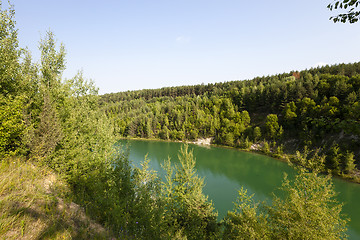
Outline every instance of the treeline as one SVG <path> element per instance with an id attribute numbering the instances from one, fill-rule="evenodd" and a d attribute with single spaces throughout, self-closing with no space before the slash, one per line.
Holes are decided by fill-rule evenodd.
<path id="1" fill-rule="evenodd" d="M 202 192 L 204 181 L 196 175 L 194 156 L 186 145 L 179 153 L 180 164 L 174 167 L 168 159 L 163 166 L 166 171 L 165 181 L 160 181 L 156 174 L 148 167 L 148 160 L 144 161 L 142 168 L 131 168 L 126 151 L 115 144 L 117 135 L 149 137 L 157 137 L 165 139 L 194 139 L 201 137 L 213 136 L 217 142 L 230 145 L 243 144 L 243 140 L 256 141 L 264 138 L 278 140 L 284 135 L 285 125 L 277 114 L 269 114 L 263 125 L 255 126 L 262 118 L 249 114 L 250 110 L 240 104 L 242 88 L 238 88 L 237 92 L 231 87 L 216 95 L 207 94 L 190 96 L 150 98 L 146 100 L 140 98 L 107 105 L 100 105 L 101 100 L 93 83 L 84 79 L 81 72 L 71 79 L 63 80 L 61 76 L 65 68 L 65 50 L 63 45 L 57 46 L 53 33 L 48 32 L 39 45 L 41 56 L 39 63 L 34 63 L 29 52 L 19 47 L 18 42 L 14 8 L 10 6 L 9 10 L 0 8 L 0 164 L 8 165 L 12 160 L 29 161 L 34 168 L 49 167 L 56 171 L 67 183 L 72 192 L 71 199 L 81 205 L 92 218 L 111 230 L 118 239 L 234 239 L 242 238 L 269 239 L 307 238 L 312 239 L 335 239 L 346 237 L 346 221 L 341 214 L 341 205 L 336 200 L 330 177 L 318 175 L 318 170 L 311 173 L 301 170 L 295 181 L 290 183 L 285 177 L 283 187 L 286 197 L 282 199 L 275 197 L 273 202 L 260 207 L 247 196 L 245 190 L 240 190 L 239 201 L 223 222 L 217 221 L 217 214 L 212 204 Z M 15 203 L 22 208 L 0 213 L 0 233 L 6 237 L 6 229 L 22 229 L 22 236 L 28 228 L 24 223 L 15 224 L 18 216 L 39 217 L 31 206 Z M 316 155 L 308 156 L 298 152 L 297 160 L 308 164 L 321 161 L 322 156 Z M 296 101 L 294 109 L 289 101 L 291 113 L 296 113 L 301 108 Z M 53 228 L 51 238 L 57 238 L 57 231 Z M 334 98 L 320 104 L 333 104 Z M 7 189 L 0 185 L 0 196 Z M 350 75 L 346 81 L 351 82 L 354 77 Z M 16 219 L 8 223 L 3 219 Z"/>
<path id="2" fill-rule="evenodd" d="M 354 63 L 352 64 L 339 64 L 330 66 L 328 65 L 299 72 L 294 72 L 279 74 L 275 76 L 259 77 L 252 80 L 224 82 L 225 83 L 211 83 L 206 85 L 204 84 L 191 86 L 169 87 L 158 89 L 148 89 L 133 91 L 122 92 L 106 94 L 102 95 L 102 102 L 114 102 L 137 99 L 142 98 L 147 100 L 158 97 L 173 97 L 186 96 L 210 94 L 218 95 L 228 91 L 234 88 L 237 88 L 245 86 L 250 87 L 255 86 L 261 82 L 264 83 L 275 77 L 279 79 L 283 79 L 289 77 L 293 77 L 298 78 L 306 72 L 312 75 L 327 74 L 337 75 L 339 74 L 350 77 L 359 74 L 360 70 L 360 63 Z"/>
<path id="3" fill-rule="evenodd" d="M 109 117 L 113 120 L 117 134 L 123 137 L 157 138 L 169 140 L 194 140 L 200 138 L 212 138 L 214 143 L 222 145 L 233 146 L 247 149 L 257 147 L 266 152 L 281 155 L 284 151 L 288 153 L 294 153 L 299 149 L 306 148 L 327 156 L 324 167 L 338 175 L 350 175 L 356 168 L 355 160 L 359 160 L 360 128 L 360 63 L 355 63 L 321 67 L 303 71 L 264 77 L 259 77 L 252 80 L 227 82 L 214 84 L 166 88 L 151 90 L 133 91 L 101 95 L 101 104 Z"/>

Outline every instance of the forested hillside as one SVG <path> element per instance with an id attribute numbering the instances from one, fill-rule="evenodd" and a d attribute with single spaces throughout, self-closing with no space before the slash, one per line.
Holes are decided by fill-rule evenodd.
<path id="1" fill-rule="evenodd" d="M 168 140 L 194 140 L 200 138 L 212 138 L 214 143 L 222 145 L 233 146 L 247 149 L 251 148 L 259 148 L 266 152 L 280 155 L 284 152 L 293 154 L 298 150 L 305 150 L 325 156 L 325 168 L 338 175 L 349 175 L 356 167 L 354 159 L 359 160 L 360 128 L 360 63 L 327 66 L 301 71 L 263 77 L 258 77 L 252 80 L 236 81 L 204 85 L 174 87 L 151 90 L 131 91 L 101 95 L 101 103 L 106 110 L 108 116 L 113 119 L 116 131 L 119 136 L 126 137 L 156 138 Z"/>

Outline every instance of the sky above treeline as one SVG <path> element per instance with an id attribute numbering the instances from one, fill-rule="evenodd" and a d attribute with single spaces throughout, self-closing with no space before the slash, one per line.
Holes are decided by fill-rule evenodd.
<path id="1" fill-rule="evenodd" d="M 74 76 L 81 69 L 87 79 L 92 79 L 99 88 L 101 94 L 122 91 L 219 82 L 250 79 L 255 77 L 311 68 L 319 65 L 356 62 L 360 61 L 360 23 L 350 24 L 334 23 L 328 18 L 335 14 L 325 7 L 333 0 L 304 0 L 300 1 L 278 0 L 271 1 L 267 0 L 252 1 L 234 0 L 142 0 L 64 0 L 60 1 L 38 0 L 12 0 L 15 7 L 17 25 L 21 47 L 27 46 L 37 62 L 39 58 L 38 45 L 40 38 L 45 36 L 48 30 L 54 31 L 58 44 L 64 43 L 67 53 L 67 68 L 62 76 L 67 79 Z"/>

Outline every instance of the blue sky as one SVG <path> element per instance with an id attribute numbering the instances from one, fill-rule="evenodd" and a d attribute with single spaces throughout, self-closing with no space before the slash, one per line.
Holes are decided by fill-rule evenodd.
<path id="1" fill-rule="evenodd" d="M 310 68 L 322 63 L 330 64 L 355 62 L 360 61 L 360 24 L 335 24 L 327 19 L 333 14 L 326 7 L 331 0 L 304 0 L 300 1 L 284 0 L 260 0 L 256 1 L 226 0 L 106 0 L 99 1 L 87 0 L 64 0 L 60 1 L 38 0 L 12 0 L 15 6 L 17 26 L 19 30 L 19 40 L 22 47 L 27 46 L 35 59 L 39 59 L 38 43 L 41 37 L 50 29 L 55 33 L 58 43 L 63 42 L 67 51 L 67 68 L 64 73 L 65 78 L 72 78 L 79 70 L 83 70 L 85 78 L 94 80 L 101 94 L 105 93 L 172 86 L 188 85 L 250 79 L 254 77 Z"/>

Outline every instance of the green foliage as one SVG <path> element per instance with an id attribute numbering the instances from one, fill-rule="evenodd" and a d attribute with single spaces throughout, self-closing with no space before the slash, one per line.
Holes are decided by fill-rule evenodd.
<path id="1" fill-rule="evenodd" d="M 284 114 L 284 120 L 290 124 L 297 118 L 296 111 L 297 108 L 294 102 L 292 102 L 288 103 L 285 107 Z"/>
<path id="2" fill-rule="evenodd" d="M 165 220 L 169 226 L 172 226 L 171 232 L 169 237 L 179 234 L 188 239 L 213 239 L 217 236 L 218 229 L 216 221 L 217 213 L 215 213 L 212 203 L 208 201 L 206 196 L 201 192 L 204 185 L 204 180 L 200 178 L 196 175 L 195 162 L 193 152 L 188 150 L 188 145 L 183 145 L 178 156 L 180 164 L 172 168 L 170 159 L 166 160 L 163 167 L 166 171 L 166 181 L 163 186 L 163 196 L 165 203 Z"/>
<path id="3" fill-rule="evenodd" d="M 270 147 L 268 142 L 266 141 L 264 141 L 263 145 L 261 150 L 265 153 L 270 153 Z"/>
<path id="4" fill-rule="evenodd" d="M 223 134 L 222 142 L 226 145 L 231 146 L 235 145 L 234 144 L 234 134 L 230 132 Z"/>
<path id="5" fill-rule="evenodd" d="M 335 198 L 336 194 L 333 187 L 330 176 L 322 176 L 315 172 L 308 172 L 303 169 L 299 169 L 298 174 L 293 182 L 289 181 L 286 175 L 281 188 L 285 195 L 284 199 L 275 196 L 272 205 L 267 208 L 269 219 L 270 227 L 273 231 L 272 238 L 277 239 L 341 239 L 346 238 L 346 224 L 348 220 L 343 218 L 341 213 L 342 205 L 337 202 Z"/>
<path id="6" fill-rule="evenodd" d="M 169 138 L 169 130 L 166 125 L 165 125 L 163 129 L 161 131 L 160 129 L 159 135 L 161 139 L 163 139 L 168 140 Z"/>
<path id="7" fill-rule="evenodd" d="M 336 144 L 334 144 L 330 149 L 328 154 L 326 158 L 326 163 L 329 169 L 333 169 L 332 170 L 335 174 L 339 174 L 341 170 L 340 169 L 340 161 L 342 157 L 342 154 L 338 145 Z"/>
<path id="8" fill-rule="evenodd" d="M 266 217 L 263 213 L 259 213 L 259 208 L 258 210 L 259 203 L 255 203 L 253 199 L 253 195 L 249 196 L 247 194 L 247 190 L 241 188 L 238 193 L 239 195 L 235 203 L 234 202 L 235 207 L 233 211 L 229 211 L 227 215 L 224 220 L 224 230 L 223 234 L 222 239 L 270 239 L 270 230 L 267 221 Z"/>
<path id="9" fill-rule="evenodd" d="M 319 150 L 311 151 L 309 150 L 307 146 L 305 146 L 303 151 L 302 152 L 298 151 L 297 150 L 295 155 L 291 160 L 291 161 L 304 167 L 308 169 L 312 169 L 318 172 L 322 172 L 325 171 L 325 160 L 326 156 L 324 155 L 319 155 Z"/>
<path id="10" fill-rule="evenodd" d="M 34 136 L 30 144 L 32 157 L 40 161 L 44 160 L 53 153 L 57 145 L 60 141 L 62 137 L 62 131 L 56 111 L 55 111 L 49 95 L 45 93 L 44 98 L 43 106 L 39 118 L 39 125 L 35 131 Z"/>
<path id="11" fill-rule="evenodd" d="M 280 138 L 283 132 L 282 128 L 279 124 L 278 122 L 278 118 L 276 114 L 269 114 L 266 118 L 265 127 L 266 133 L 269 139 L 276 139 Z"/>
<path id="12" fill-rule="evenodd" d="M 23 106 L 23 99 L 19 97 L 14 98 L 10 97 L 5 97 L 0 94 L 0 153 L 0 157 L 3 157 L 15 155 L 19 150 L 22 145 L 21 138 L 23 134 L 25 127 L 23 119 L 23 112 L 22 114 Z"/>
<path id="13" fill-rule="evenodd" d="M 23 104 L 25 104 L 25 96 L 22 94 L 25 87 L 24 86 L 21 74 L 20 61 L 21 50 L 19 49 L 17 35 L 17 30 L 15 26 L 15 11 L 12 5 L 7 9 L 3 9 L 1 1 L 0 2 L 0 84 L 0 157 L 9 156 L 13 155 L 19 152 L 21 146 L 23 146 L 22 142 L 22 138 L 25 128 L 23 112 Z"/>
<path id="14" fill-rule="evenodd" d="M 260 127 L 255 127 L 253 131 L 253 137 L 255 142 L 257 142 L 259 139 L 260 141 L 260 139 L 262 135 L 261 136 L 261 131 Z"/>
<path id="15" fill-rule="evenodd" d="M 337 202 L 335 198 L 336 194 L 333 187 L 330 176 L 322 176 L 315 172 L 308 172 L 301 168 L 293 181 L 291 181 L 285 176 L 281 189 L 282 190 L 281 197 L 275 195 L 272 204 L 262 203 L 259 207 L 259 203 L 253 203 L 252 196 L 248 197 L 245 190 L 241 189 L 239 192 L 239 198 L 235 205 L 234 211 L 228 213 L 225 222 L 224 239 L 342 239 L 346 238 L 346 224 L 348 220 L 344 218 L 341 213 L 342 205 Z"/>
<path id="16" fill-rule="evenodd" d="M 39 48 L 41 52 L 41 67 L 40 69 L 42 77 L 41 80 L 43 85 L 50 89 L 56 89 L 60 82 L 61 74 L 65 68 L 65 47 L 61 44 L 58 52 L 56 49 L 56 43 L 54 34 L 50 31 L 48 31 L 45 38 L 41 40 Z"/>
<path id="17" fill-rule="evenodd" d="M 163 223 L 164 213 L 164 206 L 163 208 L 164 201 L 161 197 L 161 187 L 160 182 L 155 171 L 148 168 L 150 160 L 145 155 L 145 159 L 141 166 L 143 167 L 134 169 L 135 197 L 133 210 L 136 214 L 134 218 L 136 227 L 136 235 L 140 235 L 142 239 L 160 239 L 165 231 Z"/>
<path id="18" fill-rule="evenodd" d="M 22 87 L 21 80 L 19 58 L 20 60 L 20 50 L 18 46 L 17 31 L 15 24 L 15 11 L 12 5 L 9 9 L 2 10 L 2 4 L 0 1 L 0 63 L 0 94 L 6 95 L 10 94 L 14 95 L 19 92 L 20 88 Z"/>
<path id="19" fill-rule="evenodd" d="M 148 169 L 148 161 L 146 158 L 141 169 L 131 169 L 127 156 L 120 152 L 112 156 L 112 161 L 102 171 L 96 172 L 95 176 L 101 179 L 89 179 L 85 186 L 93 189 L 85 189 L 84 193 L 86 197 L 81 200 L 92 205 L 87 207 L 94 217 L 100 217 L 101 221 L 110 225 L 113 230 L 121 239 L 125 238 L 148 239 L 160 238 L 163 233 L 162 229 L 163 207 L 162 200 L 159 198 L 160 194 L 160 184 L 157 178 L 156 173 Z"/>
<path id="20" fill-rule="evenodd" d="M 343 165 L 342 167 L 345 174 L 347 174 L 351 173 L 355 170 L 356 166 L 354 156 L 355 155 L 351 152 L 346 152 L 344 156 Z"/>

